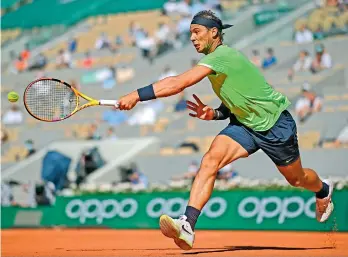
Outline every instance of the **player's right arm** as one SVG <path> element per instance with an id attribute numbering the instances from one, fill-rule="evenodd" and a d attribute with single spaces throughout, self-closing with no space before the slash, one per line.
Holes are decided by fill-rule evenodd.
<path id="1" fill-rule="evenodd" d="M 191 86 L 197 83 L 207 76 L 213 72 L 210 68 L 204 66 L 198 65 L 187 71 L 177 76 L 172 76 L 161 80 L 155 83 L 139 89 L 134 91 L 127 95 L 120 98 L 117 105 L 120 110 L 129 110 L 133 108 L 139 101 L 144 101 L 153 100 L 153 99 L 171 96 L 179 93 L 186 88 Z"/>
<path id="2" fill-rule="evenodd" d="M 205 77 L 212 73 L 211 69 L 204 66 L 198 65 L 180 75 L 168 77 L 153 84 L 153 88 L 156 98 L 166 97 L 174 95 L 179 93 L 186 88 L 196 84 L 200 81 Z"/>

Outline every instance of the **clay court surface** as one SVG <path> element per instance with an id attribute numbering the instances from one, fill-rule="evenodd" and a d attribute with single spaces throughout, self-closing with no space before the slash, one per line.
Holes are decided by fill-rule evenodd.
<path id="1" fill-rule="evenodd" d="M 157 230 L 138 230 L 78 229 L 15 229 L 15 230 L 2 230 L 2 256 L 117 256 L 197 256 L 282 256 L 348 256 L 348 233 L 339 233 L 279 232 L 273 232 L 225 231 L 196 231 L 196 242 L 192 251 L 183 251 L 177 248 L 172 240 L 165 237 Z"/>

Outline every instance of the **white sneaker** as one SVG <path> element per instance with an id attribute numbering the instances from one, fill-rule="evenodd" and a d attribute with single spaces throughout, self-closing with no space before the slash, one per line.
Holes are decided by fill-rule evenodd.
<path id="1" fill-rule="evenodd" d="M 179 219 L 174 219 L 166 215 L 162 215 L 160 218 L 160 228 L 162 233 L 167 237 L 174 239 L 175 244 L 179 247 L 184 250 L 188 250 L 192 249 L 194 241 L 195 235 L 195 234 L 192 229 L 190 223 L 186 221 L 187 217 L 184 215 L 180 216 Z"/>
<path id="2" fill-rule="evenodd" d="M 329 218 L 331 214 L 334 209 L 334 205 L 332 201 L 332 195 L 334 187 L 333 183 L 331 181 L 327 180 L 323 180 L 323 182 L 327 184 L 329 187 L 329 195 L 326 197 L 322 199 L 317 198 L 316 201 L 316 219 L 320 222 L 324 222 Z"/>

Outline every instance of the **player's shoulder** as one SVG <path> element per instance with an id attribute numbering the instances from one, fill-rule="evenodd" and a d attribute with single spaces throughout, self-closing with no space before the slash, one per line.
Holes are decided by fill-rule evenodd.
<path id="1" fill-rule="evenodd" d="M 228 57 L 239 55 L 239 51 L 237 49 L 230 47 L 227 45 L 222 45 L 218 47 L 213 53 L 215 53 L 215 55 L 224 56 L 230 56 Z"/>

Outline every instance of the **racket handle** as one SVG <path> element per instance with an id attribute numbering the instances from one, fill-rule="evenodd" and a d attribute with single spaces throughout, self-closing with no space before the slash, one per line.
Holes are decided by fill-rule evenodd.
<path id="1" fill-rule="evenodd" d="M 110 106 L 116 106 L 116 108 L 118 104 L 117 100 L 100 100 L 99 103 L 99 105 Z"/>

